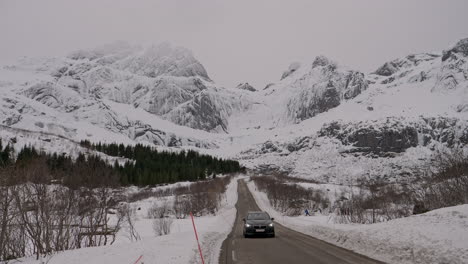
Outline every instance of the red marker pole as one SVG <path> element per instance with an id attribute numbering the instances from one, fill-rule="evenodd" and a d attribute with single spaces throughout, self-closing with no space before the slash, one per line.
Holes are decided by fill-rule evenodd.
<path id="1" fill-rule="evenodd" d="M 199 241 L 196 228 L 195 226 L 194 219 L 192 212 L 190 212 L 190 215 L 191 217 L 194 230 L 196 239 L 197 241 L 199 251 L 202 262 L 202 264 L 205 264 L 204 259 L 202 253 L 202 252 Z"/>
<path id="2" fill-rule="evenodd" d="M 136 264 L 143 258 L 143 255 L 142 255 L 133 263 Z"/>

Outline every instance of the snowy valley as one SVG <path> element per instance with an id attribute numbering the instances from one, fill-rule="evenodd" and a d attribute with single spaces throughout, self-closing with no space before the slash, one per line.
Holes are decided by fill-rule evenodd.
<path id="1" fill-rule="evenodd" d="M 196 219 L 200 226 L 202 249 L 208 253 L 207 263 L 215 263 L 219 260 L 221 245 L 235 224 L 238 180 L 245 180 L 259 207 L 272 215 L 284 226 L 377 259 L 394 263 L 427 263 L 435 254 L 425 256 L 425 251 L 434 249 L 439 255 L 438 263 L 462 263 L 467 260 L 468 244 L 460 237 L 466 234 L 467 205 L 440 209 L 426 213 L 427 209 L 438 209 L 438 204 L 424 209 L 423 215 L 412 216 L 416 202 L 405 200 L 411 195 L 401 195 L 423 187 L 425 176 L 442 171 L 435 161 L 446 153 L 456 153 L 464 158 L 468 156 L 468 37 L 441 52 L 413 54 L 387 62 L 372 72 L 351 69 L 325 56 L 318 56 L 309 64 L 293 63 L 282 73 L 279 79 L 263 88 L 244 82 L 234 87 L 222 87 L 212 80 L 203 65 L 190 50 L 164 43 L 158 45 L 140 46 L 118 42 L 93 49 L 76 51 L 59 58 L 22 58 L 15 63 L 0 67 L 0 140 L 17 154 L 25 147 L 32 146 L 45 153 L 59 153 L 75 159 L 82 154 L 99 157 L 122 170 L 139 162 L 124 156 L 106 153 L 88 144 L 121 144 L 125 146 L 151 146 L 158 150 L 176 153 L 192 150 L 220 158 L 237 160 L 248 171 L 228 178 L 215 172 L 201 171 L 204 180 L 224 182 L 216 194 L 216 208 L 209 212 L 201 210 Z M 65 251 L 50 257 L 36 257 L 45 263 L 129 263 L 144 255 L 144 263 L 198 263 L 198 254 L 189 219 L 178 215 L 178 199 L 191 200 L 197 183 L 184 182 L 179 185 L 117 188 L 121 203 L 131 207 L 139 239 L 134 239 L 123 224 L 113 235 L 117 242 L 98 247 Z M 259 175 L 283 178 L 282 185 L 296 185 L 318 195 L 311 205 L 318 213 L 310 218 L 288 214 L 273 207 L 265 190 L 258 190 L 252 178 Z M 394 187 L 398 197 L 385 205 L 398 212 L 398 217 L 382 211 L 372 212 L 372 222 L 338 221 L 338 213 L 359 195 L 366 198 L 374 194 L 371 183 Z M 152 233 L 151 204 L 160 206 L 163 200 L 169 204 L 167 213 L 162 213 L 160 219 L 177 219 L 170 223 L 171 234 L 155 237 Z M 130 200 L 131 193 L 168 191 L 167 195 Z M 431 223 L 448 229 L 426 235 L 430 238 L 425 242 L 424 235 Z M 403 232 L 416 228 L 414 241 L 404 242 Z M 24 263 L 38 263 L 32 254 L 25 254 Z M 370 240 L 375 234 L 377 243 L 358 243 L 362 240 Z M 181 175 L 168 175 L 169 182 L 175 182 Z M 397 230 L 408 227 L 399 233 L 403 238 L 385 230 Z M 115 221 L 118 214 L 114 212 L 109 215 L 110 222 Z M 212 190 L 204 189 L 201 196 L 211 194 Z M 182 193 L 174 192 L 179 187 L 186 187 Z M 449 235 L 436 240 L 442 231 Z M 384 252 L 387 241 L 392 251 Z M 463 252 L 454 253 L 450 245 Z M 397 258 L 401 251 L 408 255 Z M 302 202 L 295 213 L 302 211 Z"/>

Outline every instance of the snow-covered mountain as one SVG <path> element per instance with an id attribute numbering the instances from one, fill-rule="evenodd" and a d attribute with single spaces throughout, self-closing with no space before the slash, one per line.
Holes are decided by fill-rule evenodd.
<path id="1" fill-rule="evenodd" d="M 317 56 L 310 67 L 304 67 L 304 69 L 294 64 L 291 65 L 287 75 L 283 74 L 282 79 L 283 85 L 288 89 L 292 89 L 296 90 L 292 96 L 288 98 L 287 105 L 287 112 L 289 117 L 295 122 L 299 122 L 336 107 L 343 101 L 351 99 L 355 97 L 368 88 L 368 82 L 365 78 L 364 74 L 360 72 L 346 69 L 339 66 L 334 62 L 323 56 Z"/>
<path id="2" fill-rule="evenodd" d="M 253 147 L 243 149 L 238 157 L 250 167 L 263 168 L 271 168 L 284 171 L 294 176 L 318 180 L 323 182 L 350 183 L 361 177 L 383 178 L 390 181 L 401 181 L 414 179 L 421 170 L 430 166 L 433 153 L 444 148 L 463 147 L 468 154 L 468 113 L 467 109 L 468 91 L 468 52 L 468 39 L 464 39 L 440 54 L 414 54 L 385 63 L 375 71 L 366 75 L 355 71 L 345 70 L 323 57 L 318 57 L 310 66 L 304 67 L 294 62 L 283 75 L 280 82 L 268 85 L 265 91 L 265 97 L 281 94 L 276 101 L 278 109 L 274 116 L 297 123 L 278 122 L 282 127 L 263 129 L 258 126 L 259 134 L 268 134 L 267 139 L 262 141 L 260 136 L 251 142 Z M 347 89 L 346 76 L 358 76 L 351 89 Z M 350 97 L 346 96 L 346 91 L 352 91 Z M 330 106 L 321 111 L 319 106 Z M 327 92 L 329 87 L 334 92 Z M 253 132 L 250 138 L 255 138 Z"/>
<path id="3" fill-rule="evenodd" d="M 131 143 L 140 142 L 169 147 L 193 147 L 212 154 L 239 158 L 246 166 L 260 168 L 271 167 L 285 171 L 295 176 L 312 178 L 323 181 L 343 182 L 367 175 L 397 180 L 403 175 L 412 175 L 414 168 L 426 164 L 435 150 L 441 147 L 467 146 L 468 142 L 468 39 L 464 39 L 440 53 L 428 53 L 414 54 L 388 62 L 369 74 L 348 68 L 324 56 L 318 56 L 309 64 L 292 63 L 276 81 L 261 89 L 256 89 L 247 83 L 241 83 L 236 87 L 224 88 L 212 81 L 204 67 L 189 50 L 165 43 L 147 47 L 134 46 L 120 42 L 90 50 L 75 51 L 65 58 L 20 59 L 17 64 L 4 66 L 0 71 L 0 123 L 10 129 L 19 129 L 56 135 L 76 141 L 83 140 Z"/>
<path id="4" fill-rule="evenodd" d="M 166 43 L 145 48 L 132 46 L 125 43 L 115 43 L 92 50 L 85 50 L 73 52 L 65 58 L 32 59 L 24 58 L 16 65 L 3 67 L 0 74 L 1 100 L 0 116 L 2 124 L 12 127 L 59 134 L 70 138 L 114 141 L 143 142 L 166 146 L 191 146 L 205 148 L 216 147 L 212 140 L 198 139 L 191 137 L 204 132 L 181 128 L 178 125 L 213 132 L 225 132 L 227 128 L 227 118 L 235 111 L 241 111 L 248 106 L 248 100 L 243 98 L 242 93 L 234 90 L 220 89 L 210 80 L 205 69 L 187 49 L 172 46 Z M 152 114 L 151 119 L 129 118 L 127 108 Z"/>

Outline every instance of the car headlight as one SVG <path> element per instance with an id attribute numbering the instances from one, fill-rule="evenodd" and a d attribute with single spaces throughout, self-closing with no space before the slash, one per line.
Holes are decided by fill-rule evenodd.
<path id="1" fill-rule="evenodd" d="M 273 227 L 273 223 L 271 223 L 267 226 L 272 227 Z"/>
<path id="2" fill-rule="evenodd" d="M 245 224 L 245 227 L 250 227 L 252 225 L 248 224 Z"/>

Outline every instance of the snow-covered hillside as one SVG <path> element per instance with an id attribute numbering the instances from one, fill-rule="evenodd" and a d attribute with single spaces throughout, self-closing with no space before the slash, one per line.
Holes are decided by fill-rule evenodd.
<path id="1" fill-rule="evenodd" d="M 315 213 L 311 216 L 299 216 L 295 217 L 285 216 L 274 209 L 264 192 L 256 191 L 255 183 L 251 181 L 248 186 L 260 208 L 268 212 L 278 222 L 290 228 L 334 244 L 388 263 L 466 263 L 468 259 L 468 245 L 466 241 L 467 234 L 468 204 L 438 209 L 427 213 L 370 225 L 349 224 L 335 223 L 334 218 L 338 216 L 333 213 L 326 215 Z"/>
<path id="2" fill-rule="evenodd" d="M 309 178 L 325 182 L 348 183 L 360 177 L 380 177 L 393 181 L 402 181 L 430 162 L 431 156 L 436 150 L 447 147 L 464 147 L 467 152 L 468 136 L 468 115 L 466 108 L 468 97 L 468 58 L 466 53 L 467 41 L 463 40 L 441 54 L 417 54 L 385 63 L 375 71 L 364 77 L 369 85 L 353 98 L 336 100 L 336 106 L 296 124 L 278 121 L 276 128 L 271 122 L 268 127 L 256 126 L 249 138 L 254 147 L 242 150 L 238 157 L 249 167 L 268 167 L 282 170 L 294 176 Z M 292 94 L 297 82 L 304 82 L 312 74 L 297 64 L 293 64 L 279 83 L 270 85 L 264 91 L 267 97 L 281 92 L 283 101 L 289 101 L 286 91 Z M 300 87 L 310 93 L 315 93 L 314 86 L 320 83 L 316 81 L 309 86 L 310 90 Z M 300 92 L 303 105 L 311 98 Z M 315 60 L 326 63 L 314 63 L 320 65 L 327 65 L 329 60 L 319 58 Z M 261 140 L 261 134 L 270 136 L 265 140 Z M 279 112 L 285 113 L 284 108 L 274 115 L 280 116 Z M 288 79 L 297 77 L 286 84 Z M 317 100 L 314 106 L 321 105 Z M 311 72 L 315 72 L 313 63 Z M 248 137 L 242 135 L 243 141 Z M 266 118 L 262 120 L 275 120 Z"/>
<path id="3" fill-rule="evenodd" d="M 52 134 L 77 141 L 84 139 L 92 141 L 121 142 L 131 145 L 138 142 L 168 147 L 191 147 L 211 154 L 240 159 L 248 168 L 273 167 L 288 172 L 294 176 L 311 178 L 322 181 L 344 182 L 365 175 L 377 175 L 395 181 L 412 174 L 412 170 L 428 162 L 434 150 L 443 147 L 465 146 L 468 142 L 468 39 L 463 39 L 443 52 L 414 54 L 387 62 L 371 73 L 363 73 L 356 69 L 350 69 L 324 56 L 319 56 L 309 64 L 292 63 L 279 80 L 262 89 L 255 89 L 246 82 L 231 88 L 221 87 L 211 80 L 206 70 L 189 50 L 165 43 L 147 47 L 134 46 L 120 42 L 90 50 L 77 51 L 64 58 L 20 59 L 15 65 L 6 65 L 0 69 L 0 123 L 7 127 Z"/>

